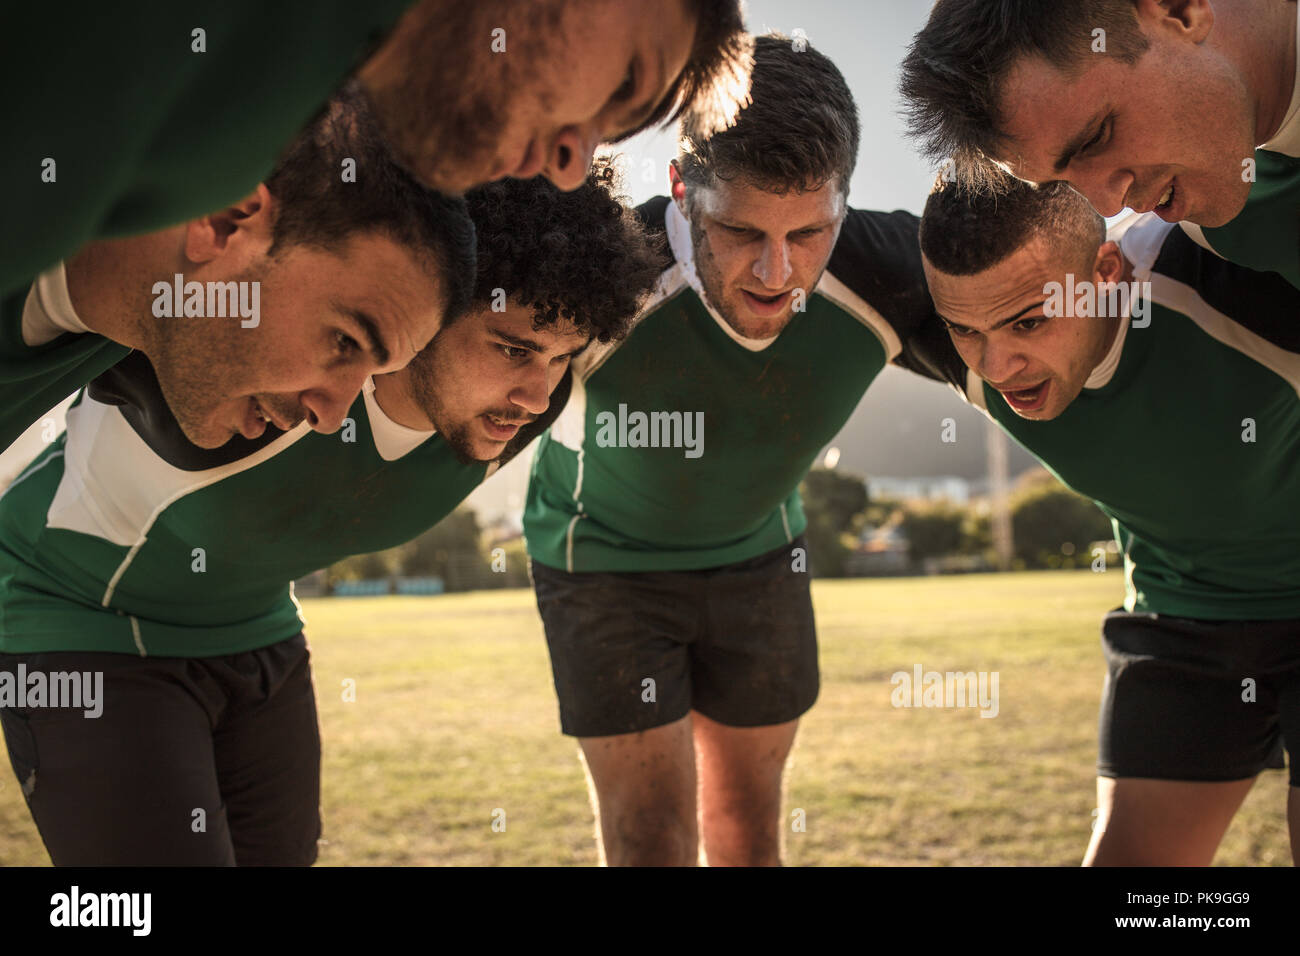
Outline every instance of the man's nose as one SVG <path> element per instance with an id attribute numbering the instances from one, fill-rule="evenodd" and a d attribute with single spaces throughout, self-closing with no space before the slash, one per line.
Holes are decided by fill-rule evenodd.
<path id="1" fill-rule="evenodd" d="M 1027 364 L 1024 356 L 1012 345 L 1004 344 L 995 338 L 984 342 L 977 369 L 981 377 L 992 383 L 1003 384 L 1015 377 Z"/>
<path id="2" fill-rule="evenodd" d="M 509 394 L 509 401 L 533 415 L 539 416 L 545 412 L 549 405 L 550 384 L 547 370 L 543 365 L 530 369 L 526 379 L 516 384 Z"/>
<path id="3" fill-rule="evenodd" d="M 1135 184 L 1135 178 L 1132 173 L 1121 169 L 1112 168 L 1108 169 L 1086 167 L 1071 174 L 1069 182 L 1071 186 L 1087 198 L 1097 212 L 1104 217 L 1113 217 L 1123 211 L 1129 198 L 1128 194 Z"/>
<path id="4" fill-rule="evenodd" d="M 765 240 L 762 252 L 754 267 L 754 275 L 769 289 L 783 289 L 793 271 L 788 246 L 784 239 L 776 240 Z"/>
<path id="5" fill-rule="evenodd" d="M 305 411 L 308 424 L 316 431 L 327 434 L 337 431 L 342 425 L 353 403 L 358 396 L 366 376 L 362 371 L 348 376 L 346 380 L 335 378 L 328 383 L 302 392 L 297 398 Z"/>
<path id="6" fill-rule="evenodd" d="M 600 138 L 595 129 L 588 125 L 581 126 L 571 125 L 562 129 L 551 144 L 544 173 L 559 189 L 567 191 L 575 190 L 585 182 Z"/>

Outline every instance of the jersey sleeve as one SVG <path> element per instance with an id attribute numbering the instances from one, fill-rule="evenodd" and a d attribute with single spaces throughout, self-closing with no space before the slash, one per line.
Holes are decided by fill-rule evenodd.
<path id="1" fill-rule="evenodd" d="M 1154 272 L 1191 287 L 1214 309 L 1277 347 L 1294 352 L 1300 352 L 1300 291 L 1277 271 L 1257 271 L 1222 257 L 1196 243 L 1182 229 L 1171 229 L 1152 268 Z"/>
<path id="2" fill-rule="evenodd" d="M 826 271 L 881 316 L 901 342 L 905 343 L 927 325 L 939 321 L 929 294 L 922 266 L 918 238 L 919 218 L 905 211 L 883 212 L 849 209 Z M 899 354 L 890 354 L 889 359 L 898 363 Z"/>
<path id="3" fill-rule="evenodd" d="M 951 385 L 966 399 L 969 370 L 957 351 L 943 322 L 936 313 L 932 321 L 922 322 L 908 338 L 904 339 L 902 351 L 893 364 L 929 379 Z"/>

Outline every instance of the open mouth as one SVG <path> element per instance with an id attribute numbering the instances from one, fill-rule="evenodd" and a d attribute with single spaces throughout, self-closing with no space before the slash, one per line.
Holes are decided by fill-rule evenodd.
<path id="1" fill-rule="evenodd" d="M 258 439 L 264 432 L 270 420 L 266 413 L 256 399 L 250 397 L 244 414 L 239 422 L 238 433 L 248 440 Z"/>
<path id="2" fill-rule="evenodd" d="M 1040 410 L 1045 404 L 1050 385 L 1050 379 L 1030 388 L 1009 390 L 1001 389 L 999 391 L 1010 406 L 1018 412 L 1030 412 Z"/>
<path id="3" fill-rule="evenodd" d="M 484 421 L 489 436 L 496 440 L 506 441 L 514 437 L 524 422 L 513 422 L 485 412 L 481 417 Z"/>
<path id="4" fill-rule="evenodd" d="M 742 294 L 751 311 L 763 316 L 770 316 L 780 313 L 786 306 L 792 292 L 783 292 L 771 295 L 758 294 L 747 290 L 742 290 Z"/>
<path id="5" fill-rule="evenodd" d="M 265 425 L 269 425 L 286 432 L 291 430 L 304 420 L 303 415 L 291 420 L 279 421 L 267 411 L 256 398 L 249 398 L 252 405 L 252 413 L 250 421 L 256 427 L 256 435 L 249 435 L 245 431 L 245 437 L 258 437 L 264 430 Z"/>
<path id="6" fill-rule="evenodd" d="M 1156 204 L 1154 208 L 1155 213 L 1162 219 L 1168 222 L 1176 222 L 1185 217 L 1186 211 L 1183 207 L 1181 191 L 1175 180 L 1168 185 Z"/>

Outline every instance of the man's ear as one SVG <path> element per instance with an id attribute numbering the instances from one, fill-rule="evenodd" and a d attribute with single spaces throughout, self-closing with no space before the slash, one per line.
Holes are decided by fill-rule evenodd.
<path id="1" fill-rule="evenodd" d="M 1146 26 L 1148 33 L 1153 26 L 1164 25 L 1174 27 L 1180 36 L 1200 45 L 1209 35 L 1215 20 L 1211 0 L 1136 0 L 1135 5 L 1140 28 Z"/>
<path id="2" fill-rule="evenodd" d="M 185 257 L 194 264 L 205 264 L 237 251 L 244 255 L 264 254 L 271 244 L 274 220 L 278 211 L 276 201 L 264 184 L 259 184 L 254 192 L 239 202 L 220 211 L 187 223 L 185 237 Z"/>
<path id="3" fill-rule="evenodd" d="M 1108 240 L 1101 245 L 1097 252 L 1093 270 L 1095 281 L 1099 283 L 1118 283 L 1124 280 L 1124 276 L 1126 269 L 1126 263 L 1119 246 L 1115 241 Z"/>
<path id="4" fill-rule="evenodd" d="M 669 162 L 670 195 L 682 213 L 686 216 L 686 186 L 681 176 L 675 159 Z"/>

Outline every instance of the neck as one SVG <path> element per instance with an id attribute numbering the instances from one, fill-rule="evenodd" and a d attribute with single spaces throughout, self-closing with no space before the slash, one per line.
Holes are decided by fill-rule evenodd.
<path id="1" fill-rule="evenodd" d="M 1293 97 L 1296 80 L 1297 0 L 1248 0 L 1242 3 L 1216 4 L 1215 40 L 1225 54 L 1239 69 L 1249 98 L 1255 108 L 1255 141 L 1257 145 L 1272 139 L 1280 130 Z"/>
<path id="2" fill-rule="evenodd" d="M 1106 320 L 1108 328 L 1099 351 L 1092 364 L 1094 369 L 1103 362 L 1113 346 L 1122 324 L 1129 319 L 1125 316 L 1108 316 Z M 1121 251 L 1122 267 L 1118 282 L 1130 287 L 1134 280 L 1134 265 Z"/>
<path id="3" fill-rule="evenodd" d="M 127 347 L 148 351 L 156 338 L 152 333 L 157 322 L 171 320 L 154 318 L 152 308 L 154 282 L 170 281 L 177 268 L 184 226 L 149 235 L 88 243 L 65 262 L 69 298 L 78 317 L 91 330 Z"/>
<path id="4" fill-rule="evenodd" d="M 428 416 L 413 398 L 411 375 L 409 366 L 396 372 L 374 376 L 375 387 L 374 398 L 385 415 L 398 424 L 417 431 L 431 431 L 435 428 Z"/>

